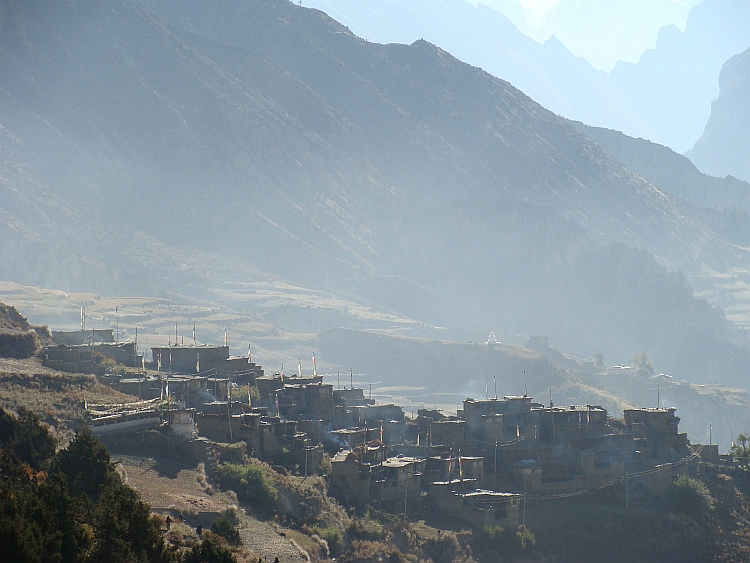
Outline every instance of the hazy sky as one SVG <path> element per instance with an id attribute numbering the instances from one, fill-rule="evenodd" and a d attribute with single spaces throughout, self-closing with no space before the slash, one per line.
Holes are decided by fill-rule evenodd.
<path id="1" fill-rule="evenodd" d="M 655 46 L 659 29 L 664 26 L 675 25 L 683 30 L 691 7 L 701 0 L 475 0 L 468 0 L 475 5 L 480 3 L 496 9 L 511 19 L 519 30 L 541 42 L 554 35 L 573 53 L 586 59 L 595 67 L 609 71 L 618 60 L 637 62 L 642 52 Z"/>

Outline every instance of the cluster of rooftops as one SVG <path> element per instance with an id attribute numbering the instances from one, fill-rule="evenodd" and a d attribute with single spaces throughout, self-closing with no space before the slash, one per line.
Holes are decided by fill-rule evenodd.
<path id="1" fill-rule="evenodd" d="M 332 457 L 331 492 L 347 502 L 405 506 L 409 495 L 428 495 L 445 510 L 458 511 L 477 526 L 491 517 L 498 521 L 516 518 L 519 495 L 554 495 L 594 489 L 630 473 L 654 467 L 674 468 L 676 462 L 696 456 L 685 434 L 678 431 L 679 420 L 673 408 L 626 409 L 623 418 L 613 418 L 599 405 L 559 406 L 539 403 L 527 395 L 479 399 L 466 398 L 456 415 L 448 416 L 436 410 L 421 409 L 410 418 L 398 404 L 378 404 L 360 388 L 323 383 L 323 376 L 267 375 L 247 357 L 231 357 L 227 346 L 175 346 L 153 348 L 152 369 L 132 376 L 102 376 L 104 382 L 143 399 L 142 407 L 119 413 L 91 412 L 90 422 L 96 433 L 131 432 L 156 424 L 168 425 L 177 436 L 190 440 L 207 439 L 223 442 L 244 442 L 248 454 L 307 474 L 317 471 L 326 452 Z M 642 494 L 658 494 L 664 480 L 642 478 Z M 254 389 L 240 400 L 236 397 L 237 387 Z"/>

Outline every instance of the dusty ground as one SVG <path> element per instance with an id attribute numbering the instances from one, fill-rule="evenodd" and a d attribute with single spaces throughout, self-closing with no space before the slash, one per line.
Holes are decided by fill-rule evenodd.
<path id="1" fill-rule="evenodd" d="M 234 505 L 233 499 L 218 493 L 209 494 L 206 487 L 201 484 L 204 476 L 194 467 L 190 467 L 181 462 L 169 459 L 116 455 L 112 457 L 120 462 L 130 484 L 139 491 L 143 500 L 149 503 L 154 509 L 169 508 L 183 512 L 189 521 L 189 515 L 199 512 L 209 512 L 224 513 L 229 507 Z"/>
<path id="2" fill-rule="evenodd" d="M 244 545 L 261 556 L 268 563 L 272 563 L 277 556 L 281 563 L 298 563 L 309 560 L 305 553 L 290 541 L 288 537 L 280 535 L 272 525 L 245 516 L 241 518 L 240 533 Z"/>
<path id="3" fill-rule="evenodd" d="M 31 409 L 58 431 L 63 442 L 71 435 L 71 430 L 83 419 L 85 401 L 90 405 L 103 403 L 116 404 L 137 401 L 135 397 L 121 393 L 97 382 L 96 378 L 90 375 L 66 373 L 50 369 L 42 366 L 40 359 L 33 357 L 24 360 L 0 358 L 0 406 L 14 410 L 21 406 Z"/>
<path id="4" fill-rule="evenodd" d="M 210 511 L 219 514 L 236 509 L 235 500 L 231 494 L 226 494 L 216 491 L 205 481 L 205 477 L 199 469 L 174 460 L 159 458 L 114 455 L 113 459 L 118 461 L 128 481 L 155 510 L 170 508 L 183 512 L 186 522 L 191 527 L 182 533 L 191 534 L 195 523 L 191 522 L 192 516 L 198 512 Z M 240 534 L 246 551 L 262 557 L 264 562 L 271 563 L 278 556 L 280 563 L 299 563 L 307 560 L 305 553 L 287 537 L 280 534 L 275 527 L 268 523 L 259 521 L 240 513 L 238 517 Z"/>

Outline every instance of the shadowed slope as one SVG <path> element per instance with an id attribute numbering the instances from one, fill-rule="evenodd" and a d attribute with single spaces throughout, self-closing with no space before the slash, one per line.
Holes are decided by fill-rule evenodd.
<path id="1" fill-rule="evenodd" d="M 0 275 L 22 282 L 131 293 L 166 290 L 213 299 L 226 282 L 276 278 L 391 310 L 430 323 L 548 334 L 560 346 L 587 351 L 607 346 L 624 361 L 645 347 L 668 368 L 699 328 L 712 373 L 734 379 L 740 374 L 715 352 L 728 346 L 742 358 L 742 338 L 718 311 L 695 299 L 680 274 L 670 274 L 648 255 L 624 246 L 646 249 L 670 267 L 692 267 L 704 260 L 723 264 L 747 257 L 693 216 L 693 207 L 656 189 L 598 147 L 567 122 L 549 112 L 508 84 L 461 62 L 427 42 L 383 46 L 363 41 L 323 14 L 279 0 L 200 2 L 110 2 L 105 0 L 43 1 L 28 5 L 6 0 L 0 42 L 0 120 L 4 158 L 0 200 L 4 233 L 19 246 L 4 246 Z"/>

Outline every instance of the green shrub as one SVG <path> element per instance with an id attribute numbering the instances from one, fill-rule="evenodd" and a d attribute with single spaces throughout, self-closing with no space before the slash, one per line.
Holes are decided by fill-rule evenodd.
<path id="1" fill-rule="evenodd" d="M 535 536 L 529 529 L 524 526 L 519 526 L 518 530 L 516 534 L 518 540 L 520 544 L 521 550 L 533 550 L 536 545 L 536 540 Z"/>
<path id="2" fill-rule="evenodd" d="M 119 364 L 113 359 L 109 358 L 106 358 L 101 361 L 100 365 L 101 365 L 105 368 L 105 372 L 108 373 L 118 375 L 124 375 L 126 372 L 126 366 Z"/>
<path id="3" fill-rule="evenodd" d="M 329 454 L 324 452 L 322 455 L 321 462 L 318 468 L 318 473 L 325 477 L 329 477 L 332 473 L 332 459 Z"/>
<path id="4" fill-rule="evenodd" d="M 240 500 L 257 510 L 266 512 L 275 511 L 278 498 L 278 492 L 267 473 L 266 469 L 262 463 L 256 461 L 245 464 L 223 463 L 217 466 L 217 475 L 222 488 L 234 490 Z"/>
<path id="5" fill-rule="evenodd" d="M 350 536 L 358 539 L 374 541 L 384 539 L 386 535 L 386 532 L 382 524 L 375 518 L 369 516 L 369 514 L 364 518 L 353 518 L 347 531 Z"/>
<path id="6" fill-rule="evenodd" d="M 215 534 L 224 538 L 230 545 L 237 546 L 241 545 L 242 541 L 238 529 L 226 518 L 220 518 L 215 520 L 211 525 L 211 531 Z"/>
<path id="7" fill-rule="evenodd" d="M 437 563 L 449 563 L 455 560 L 460 552 L 460 546 L 455 532 L 447 531 L 441 531 L 437 538 L 430 538 L 423 542 L 423 550 Z"/>
<path id="8" fill-rule="evenodd" d="M 52 456 L 55 452 L 56 442 L 54 438 L 42 424 L 38 416 L 33 412 L 21 406 L 16 417 L 10 412 L 0 409 L 0 448 L 7 446 L 24 462 L 36 469 L 40 469 Z"/>
<path id="9" fill-rule="evenodd" d="M 672 509 L 676 512 L 684 514 L 693 518 L 700 519 L 706 518 L 715 506 L 715 501 L 711 496 L 709 490 L 703 482 L 696 479 L 692 479 L 684 475 L 680 475 L 674 482 L 670 494 L 670 502 Z"/>
<path id="10" fill-rule="evenodd" d="M 120 478 L 115 470 L 105 446 L 92 433 L 89 427 L 84 427 L 77 432 L 67 449 L 58 451 L 52 461 L 52 472 L 59 472 L 66 476 L 70 494 L 75 497 L 84 494 L 95 501 L 99 498 L 100 489 L 105 486 L 119 484 Z"/>
<path id="11" fill-rule="evenodd" d="M 750 435 L 743 433 L 739 433 L 736 443 L 732 443 L 730 452 L 740 465 L 747 468 L 750 460 Z"/>
<path id="12" fill-rule="evenodd" d="M 223 545 L 218 537 L 210 532 L 204 532 L 202 541 L 194 545 L 191 550 L 186 553 L 182 563 L 237 563 L 236 559 L 229 549 Z"/>
<path id="13" fill-rule="evenodd" d="M 534 534 L 524 526 L 520 526 L 517 530 L 496 526 L 483 528 L 483 535 L 490 547 L 504 557 L 513 557 L 532 550 L 536 544 L 536 540 Z"/>
<path id="14" fill-rule="evenodd" d="M 327 542 L 331 556 L 336 557 L 340 555 L 343 544 L 343 538 L 340 530 L 334 527 L 328 527 L 322 528 L 318 526 L 314 526 L 310 529 L 312 533 L 316 534 Z"/>
<path id="15" fill-rule="evenodd" d="M 248 385 L 244 385 L 232 390 L 232 400 L 238 401 L 244 403 L 248 403 L 248 395 L 252 405 L 258 405 L 260 398 L 260 393 L 257 387 L 253 387 Z"/>

